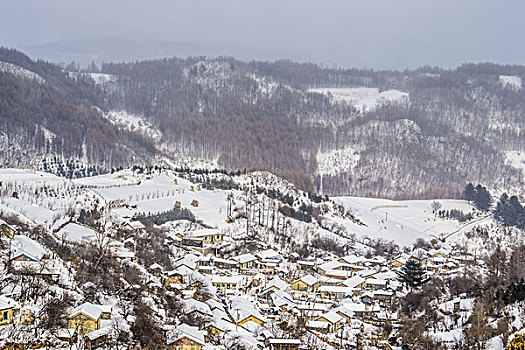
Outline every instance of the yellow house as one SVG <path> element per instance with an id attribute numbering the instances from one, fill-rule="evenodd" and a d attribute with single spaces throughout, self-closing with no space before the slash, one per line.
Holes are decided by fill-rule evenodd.
<path id="1" fill-rule="evenodd" d="M 264 321 L 261 317 L 251 314 L 247 316 L 246 316 L 238 321 L 237 324 L 240 326 L 250 321 L 254 322 L 262 326 L 264 326 L 265 322 Z"/>
<path id="2" fill-rule="evenodd" d="M 223 292 L 226 290 L 237 290 L 243 286 L 242 283 L 243 277 L 241 276 L 219 276 L 216 275 L 212 276 L 212 285 L 216 288 Z"/>
<path id="3" fill-rule="evenodd" d="M 76 329 L 79 335 L 83 335 L 99 329 L 101 325 L 101 320 L 103 317 L 104 310 L 99 306 L 94 304 L 88 303 L 84 303 L 76 308 L 69 314 L 68 321 L 68 329 Z M 106 316 L 104 318 L 107 318 L 107 314 Z"/>
<path id="4" fill-rule="evenodd" d="M 0 295 L 0 325 L 12 324 L 16 306 L 17 308 L 17 303 L 12 299 L 2 295 L 1 297 Z"/>
<path id="5" fill-rule="evenodd" d="M 240 269 L 250 269 L 254 267 L 254 263 L 256 263 L 257 259 L 255 256 L 249 253 L 246 253 L 233 258 L 232 259 L 236 261 Z"/>
<path id="6" fill-rule="evenodd" d="M 333 311 L 330 311 L 326 313 L 315 319 L 315 321 L 320 322 L 325 322 L 329 324 L 328 331 L 328 332 L 332 333 L 335 332 L 340 329 L 342 323 L 343 317 Z"/>
<path id="7" fill-rule="evenodd" d="M 306 275 L 297 280 L 292 283 L 291 287 L 293 290 L 302 291 L 314 291 L 319 285 L 319 281 L 314 276 L 310 275 Z"/>
<path id="8" fill-rule="evenodd" d="M 212 243 L 219 242 L 223 240 L 223 236 L 221 232 L 218 231 L 220 230 L 209 229 L 205 229 L 203 230 L 197 230 L 189 232 L 192 238 L 198 239 L 202 240 L 203 243 Z"/>
<path id="9" fill-rule="evenodd" d="M 225 331 L 222 327 L 217 324 L 210 324 L 210 325 L 206 327 L 207 335 L 208 338 L 211 338 L 221 334 Z"/>

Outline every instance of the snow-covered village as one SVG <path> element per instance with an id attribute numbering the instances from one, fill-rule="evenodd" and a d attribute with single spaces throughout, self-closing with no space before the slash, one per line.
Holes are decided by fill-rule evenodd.
<path id="1" fill-rule="evenodd" d="M 92 0 L 0 1 L 0 350 L 525 350 L 525 90 L 524 1 L 440 1 L 196 0 L 188 1 Z"/>
<path id="2" fill-rule="evenodd" d="M 424 344 L 429 349 L 451 349 L 484 343 L 489 349 L 503 349 L 506 343 L 522 343 L 524 285 L 522 279 L 489 302 L 483 301 L 495 277 L 524 273 L 513 269 L 523 265 L 523 232 L 504 225 L 483 208 L 482 186 L 473 187 L 473 200 L 428 200 L 398 201 L 351 197 L 328 198 L 297 190 L 292 184 L 272 174 L 261 172 L 228 174 L 223 172 L 138 166 L 92 177 L 69 180 L 35 170 L 0 169 L 0 224 L 2 260 L 0 286 L 0 347 L 8 349 L 125 349 L 130 348 L 207 349 L 401 349 L 411 344 Z"/>

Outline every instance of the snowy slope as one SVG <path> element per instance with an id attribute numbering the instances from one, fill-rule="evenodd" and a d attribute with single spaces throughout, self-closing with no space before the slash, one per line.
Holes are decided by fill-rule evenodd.
<path id="1" fill-rule="evenodd" d="M 0 61 L 0 72 L 4 72 L 12 74 L 17 77 L 22 79 L 35 81 L 39 84 L 45 84 L 45 79 L 38 74 L 32 71 L 26 69 L 17 65 L 11 63 Z"/>
<path id="2" fill-rule="evenodd" d="M 436 217 L 432 212 L 431 206 L 432 200 L 400 201 L 396 201 L 381 199 L 350 197 L 335 197 L 335 201 L 353 210 L 355 215 L 368 226 L 351 225 L 351 230 L 358 234 L 375 238 L 380 238 L 388 241 L 392 240 L 400 245 L 410 245 L 418 238 L 429 240 L 453 232 L 462 226 L 457 220 L 444 220 Z M 468 213 L 472 210 L 472 206 L 465 201 L 457 200 L 439 200 L 442 205 L 442 210 L 458 209 Z"/>
<path id="3" fill-rule="evenodd" d="M 330 150 L 317 153 L 316 158 L 318 165 L 318 173 L 321 175 L 335 175 L 342 172 L 348 172 L 356 166 L 360 159 L 360 148 L 348 146 L 342 149 Z"/>
<path id="4" fill-rule="evenodd" d="M 522 87 L 522 81 L 521 77 L 518 76 L 500 75 L 499 78 L 501 84 L 502 84 L 503 88 L 508 88 L 514 90 L 520 90 Z"/>
<path id="5" fill-rule="evenodd" d="M 408 101 L 409 94 L 407 93 L 396 90 L 391 90 L 380 92 L 378 88 L 368 88 L 362 87 L 360 88 L 316 88 L 307 90 L 310 92 L 320 93 L 331 97 L 334 103 L 347 103 L 353 106 L 362 113 L 370 111 L 385 103 L 390 103 Z"/>

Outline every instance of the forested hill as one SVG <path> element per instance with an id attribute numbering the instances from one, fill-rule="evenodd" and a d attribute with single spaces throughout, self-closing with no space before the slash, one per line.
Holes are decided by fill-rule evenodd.
<path id="1" fill-rule="evenodd" d="M 81 171 L 80 175 L 129 164 L 159 161 L 218 167 L 229 169 L 263 169 L 272 171 L 293 181 L 302 188 L 332 195 L 360 195 L 395 198 L 456 197 L 469 180 L 516 193 L 522 185 L 520 151 L 525 151 L 525 93 L 521 85 L 525 76 L 525 67 L 487 64 L 465 65 L 453 70 L 424 67 L 413 71 L 388 71 L 327 69 L 313 64 L 301 64 L 288 61 L 264 62 L 243 62 L 230 58 L 207 59 L 202 57 L 168 59 L 128 63 L 107 63 L 81 73 L 75 63 L 64 67 L 30 59 L 17 51 L 1 49 L 0 57 L 0 147 L 10 150 L 0 156 L 0 163 L 12 166 L 41 165 L 44 157 L 46 170 L 76 175 L 48 164 L 66 162 L 66 168 L 87 166 L 91 171 Z"/>

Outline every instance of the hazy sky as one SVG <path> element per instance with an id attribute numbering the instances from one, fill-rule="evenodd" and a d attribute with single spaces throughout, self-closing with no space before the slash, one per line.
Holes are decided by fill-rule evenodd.
<path id="1" fill-rule="evenodd" d="M 256 49 L 295 53 L 317 62 L 330 65 L 404 69 L 427 64 L 453 67 L 465 62 L 488 61 L 506 63 L 525 64 L 525 0 L 377 0 L 347 1 L 327 0 L 320 1 L 300 0 L 186 0 L 94 0 L 90 1 L 68 0 L 0 0 L 0 44 L 17 47 L 67 40 L 94 38 L 108 36 L 119 36 L 137 40 L 175 40 L 195 43 L 245 46 Z"/>

